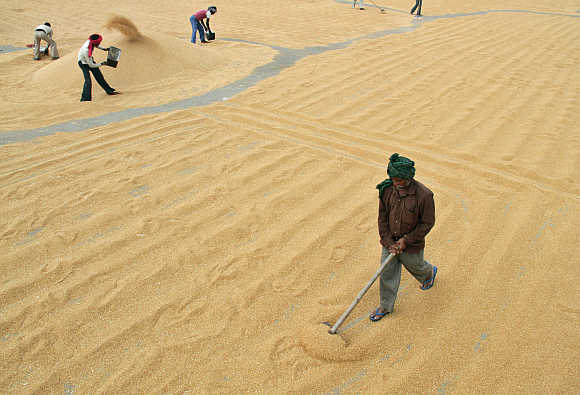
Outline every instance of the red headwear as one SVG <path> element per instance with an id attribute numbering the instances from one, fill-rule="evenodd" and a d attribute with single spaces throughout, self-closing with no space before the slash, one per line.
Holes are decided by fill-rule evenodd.
<path id="1" fill-rule="evenodd" d="M 97 34 L 92 34 L 89 38 L 88 54 L 90 58 L 92 56 L 93 48 L 93 47 L 97 46 L 101 43 L 103 38 L 101 35 Z"/>

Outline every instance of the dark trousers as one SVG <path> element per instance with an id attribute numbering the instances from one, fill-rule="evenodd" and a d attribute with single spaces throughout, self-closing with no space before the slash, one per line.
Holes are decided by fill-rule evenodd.
<path id="1" fill-rule="evenodd" d="M 417 15 L 421 15 L 422 0 L 416 0 L 416 2 L 414 6 L 411 10 L 411 14 L 413 14 L 418 7 L 417 14 Z"/>
<path id="2" fill-rule="evenodd" d="M 104 89 L 107 94 L 109 94 L 115 91 L 112 87 L 109 86 L 99 68 L 91 68 L 86 64 L 84 64 L 79 61 L 78 63 L 83 73 L 84 79 L 84 84 L 81 99 L 80 101 L 91 101 L 92 82 L 91 80 L 90 73 L 92 73 L 95 79 L 100 86 Z"/>

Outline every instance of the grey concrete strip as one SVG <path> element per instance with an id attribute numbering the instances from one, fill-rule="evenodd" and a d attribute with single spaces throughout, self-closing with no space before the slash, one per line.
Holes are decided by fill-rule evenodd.
<path id="1" fill-rule="evenodd" d="M 309 47 L 302 49 L 293 49 L 239 39 L 232 39 L 224 38 L 223 41 L 238 42 L 269 47 L 278 52 L 271 62 L 254 69 L 250 75 L 224 86 L 201 95 L 161 105 L 122 110 L 90 118 L 74 120 L 54 125 L 32 129 L 0 132 L 0 145 L 32 140 L 38 137 L 50 135 L 60 132 L 77 132 L 113 123 L 133 119 L 145 115 L 163 113 L 195 107 L 199 107 L 226 100 L 246 90 L 261 81 L 277 75 L 283 70 L 290 67 L 300 60 L 309 56 L 321 54 L 328 51 L 344 49 L 356 41 L 366 39 L 376 39 L 391 35 L 408 33 L 420 27 L 422 23 L 442 19 L 485 15 L 491 13 L 519 13 L 576 17 L 580 17 L 580 15 L 520 10 L 492 10 L 467 13 L 448 14 L 435 16 L 425 16 L 413 19 L 413 25 L 374 32 L 340 42 L 327 45 Z M 0 46 L 0 49 L 21 50 L 10 46 Z M 351 4 L 350 0 L 334 0 L 339 3 Z M 389 9 L 396 12 L 406 12 L 401 10 Z"/>
<path id="2" fill-rule="evenodd" d="M 25 50 L 29 49 L 30 48 L 22 47 L 14 47 L 11 45 L 0 45 L 0 54 L 18 51 Z"/>
<path id="3" fill-rule="evenodd" d="M 312 55 L 321 53 L 331 50 L 346 48 L 353 40 L 349 40 L 342 43 L 338 43 L 325 46 L 319 46 L 302 49 L 289 49 L 265 45 L 278 51 L 272 61 L 264 65 L 255 68 L 251 74 L 241 79 L 219 88 L 213 90 L 205 94 L 161 105 L 123 110 L 89 118 L 70 121 L 46 127 L 24 130 L 9 131 L 0 133 L 0 145 L 31 140 L 38 137 L 50 135 L 60 132 L 78 132 L 92 128 L 106 125 L 110 123 L 128 120 L 145 115 L 168 112 L 190 108 L 204 106 L 217 102 L 223 101 L 245 90 L 261 81 L 279 74 L 283 70 L 290 67 L 299 60 Z M 243 40 L 226 39 L 224 40 L 259 44 Z"/>
<path id="4" fill-rule="evenodd" d="M 427 16 L 424 15 L 423 17 L 434 19 L 449 18 L 466 16 L 481 15 L 489 13 L 525 13 L 530 14 L 549 15 L 560 16 L 575 17 L 579 17 L 579 15 L 570 14 L 544 11 L 516 10 L 511 10 L 497 10 L 479 11 L 471 13 L 462 13 L 450 14 Z M 365 8 L 380 8 L 394 12 L 398 13 L 409 14 L 409 10 L 403 10 L 382 6 L 379 4 L 369 4 L 369 0 L 365 0 Z M 334 0 L 335 2 L 343 4 L 353 4 L 352 0 Z M 575 12 L 580 14 L 580 10 L 576 10 Z M 412 5 L 410 3 L 410 8 Z"/>
<path id="5" fill-rule="evenodd" d="M 556 16 L 569 17 L 576 18 L 580 18 L 580 15 L 571 14 L 554 12 L 535 11 L 523 10 L 518 10 L 506 9 L 504 10 L 491 10 L 487 12 L 492 13 L 513 13 L 532 14 L 539 15 Z"/>

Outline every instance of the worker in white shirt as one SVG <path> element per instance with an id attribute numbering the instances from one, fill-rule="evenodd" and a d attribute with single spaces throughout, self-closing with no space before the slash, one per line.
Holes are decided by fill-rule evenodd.
<path id="1" fill-rule="evenodd" d="M 353 8 L 356 8 L 356 4 L 358 3 L 358 9 L 360 10 L 364 10 L 364 1 L 362 0 L 353 0 Z"/>
<path id="2" fill-rule="evenodd" d="M 34 41 L 33 54 L 35 60 L 39 60 L 41 55 L 40 46 L 41 40 L 46 41 L 48 45 L 47 47 L 52 58 L 53 59 L 58 59 L 59 55 L 55 41 L 52 39 L 53 31 L 49 22 L 45 22 L 44 24 L 39 26 L 35 29 L 34 36 Z"/>
<path id="3" fill-rule="evenodd" d="M 91 101 L 92 83 L 90 75 L 91 72 L 97 82 L 105 91 L 109 95 L 115 95 L 120 94 L 115 89 L 109 86 L 99 68 L 101 66 L 107 62 L 96 63 L 93 58 L 93 49 L 98 48 L 104 51 L 108 51 L 110 48 L 101 48 L 99 46 L 103 39 L 101 35 L 97 34 L 92 34 L 79 50 L 78 57 L 78 64 L 83 73 L 84 79 L 84 84 L 81 99 L 80 101 Z"/>

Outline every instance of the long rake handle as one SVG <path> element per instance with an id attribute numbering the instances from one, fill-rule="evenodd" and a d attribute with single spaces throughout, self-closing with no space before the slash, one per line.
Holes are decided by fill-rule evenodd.
<path id="1" fill-rule="evenodd" d="M 367 284 L 359 293 L 355 300 L 351 304 L 349 307 L 342 315 L 335 324 L 329 331 L 330 334 L 336 334 L 338 329 L 346 319 L 368 290 L 382 273 L 386 267 L 394 257 L 393 253 L 389 255 L 386 260 L 382 263 L 380 267 L 369 282 Z"/>

